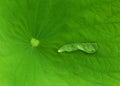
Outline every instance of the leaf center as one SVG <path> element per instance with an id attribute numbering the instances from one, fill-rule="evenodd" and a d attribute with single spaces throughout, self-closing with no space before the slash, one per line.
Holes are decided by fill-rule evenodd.
<path id="1" fill-rule="evenodd" d="M 40 43 L 41 42 L 37 39 L 33 38 L 31 40 L 31 45 L 34 47 L 38 47 Z"/>

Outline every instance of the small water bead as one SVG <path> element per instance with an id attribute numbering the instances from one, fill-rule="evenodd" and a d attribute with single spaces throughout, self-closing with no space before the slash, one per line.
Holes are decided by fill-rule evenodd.
<path id="1" fill-rule="evenodd" d="M 96 52 L 98 47 L 97 43 L 73 43 L 71 44 L 67 44 L 59 48 L 58 51 L 59 53 L 66 52 L 70 52 L 78 50 L 84 51 L 83 52 L 91 54 Z"/>

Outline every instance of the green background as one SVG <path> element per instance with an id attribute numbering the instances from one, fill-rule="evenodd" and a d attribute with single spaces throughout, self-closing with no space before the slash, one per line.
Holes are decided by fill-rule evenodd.
<path id="1" fill-rule="evenodd" d="M 120 26 L 120 0 L 0 0 L 0 86 L 120 86 Z M 79 51 L 68 53 L 56 53 L 60 46 L 68 43 L 72 43 L 74 42 L 96 42 L 98 45 L 98 51 L 94 54 L 87 54 L 83 52 Z M 40 40 L 40 44 L 37 48 L 32 47 L 30 41 L 33 37 Z"/>

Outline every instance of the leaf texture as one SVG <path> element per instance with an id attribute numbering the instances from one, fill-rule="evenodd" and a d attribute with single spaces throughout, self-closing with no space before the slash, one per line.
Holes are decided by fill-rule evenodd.
<path id="1" fill-rule="evenodd" d="M 0 85 L 3 86 L 120 86 L 120 43 L 120 0 L 0 0 Z M 57 50 L 60 46 L 71 43 L 73 42 L 75 43 L 78 42 L 94 42 L 98 44 L 99 48 L 97 52 L 93 55 L 86 54 L 82 52 L 77 51 L 71 54 L 67 53 L 58 54 Z M 38 47 L 32 47 L 30 40 L 33 38 L 39 39 L 40 43 Z"/>

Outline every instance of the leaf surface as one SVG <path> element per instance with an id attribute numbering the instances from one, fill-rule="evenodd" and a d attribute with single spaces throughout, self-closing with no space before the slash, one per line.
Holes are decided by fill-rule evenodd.
<path id="1" fill-rule="evenodd" d="M 0 85 L 3 86 L 120 86 L 120 50 L 119 52 L 120 46 L 120 0 L 0 0 Z M 59 54 L 57 51 L 59 47 L 66 44 L 75 42 L 94 42 L 98 44 L 99 50 L 94 54 L 90 55 L 82 52 L 76 51 L 70 54 L 68 53 L 63 53 Z M 31 42 L 32 37 L 40 41 L 39 47 L 32 47 Z"/>

